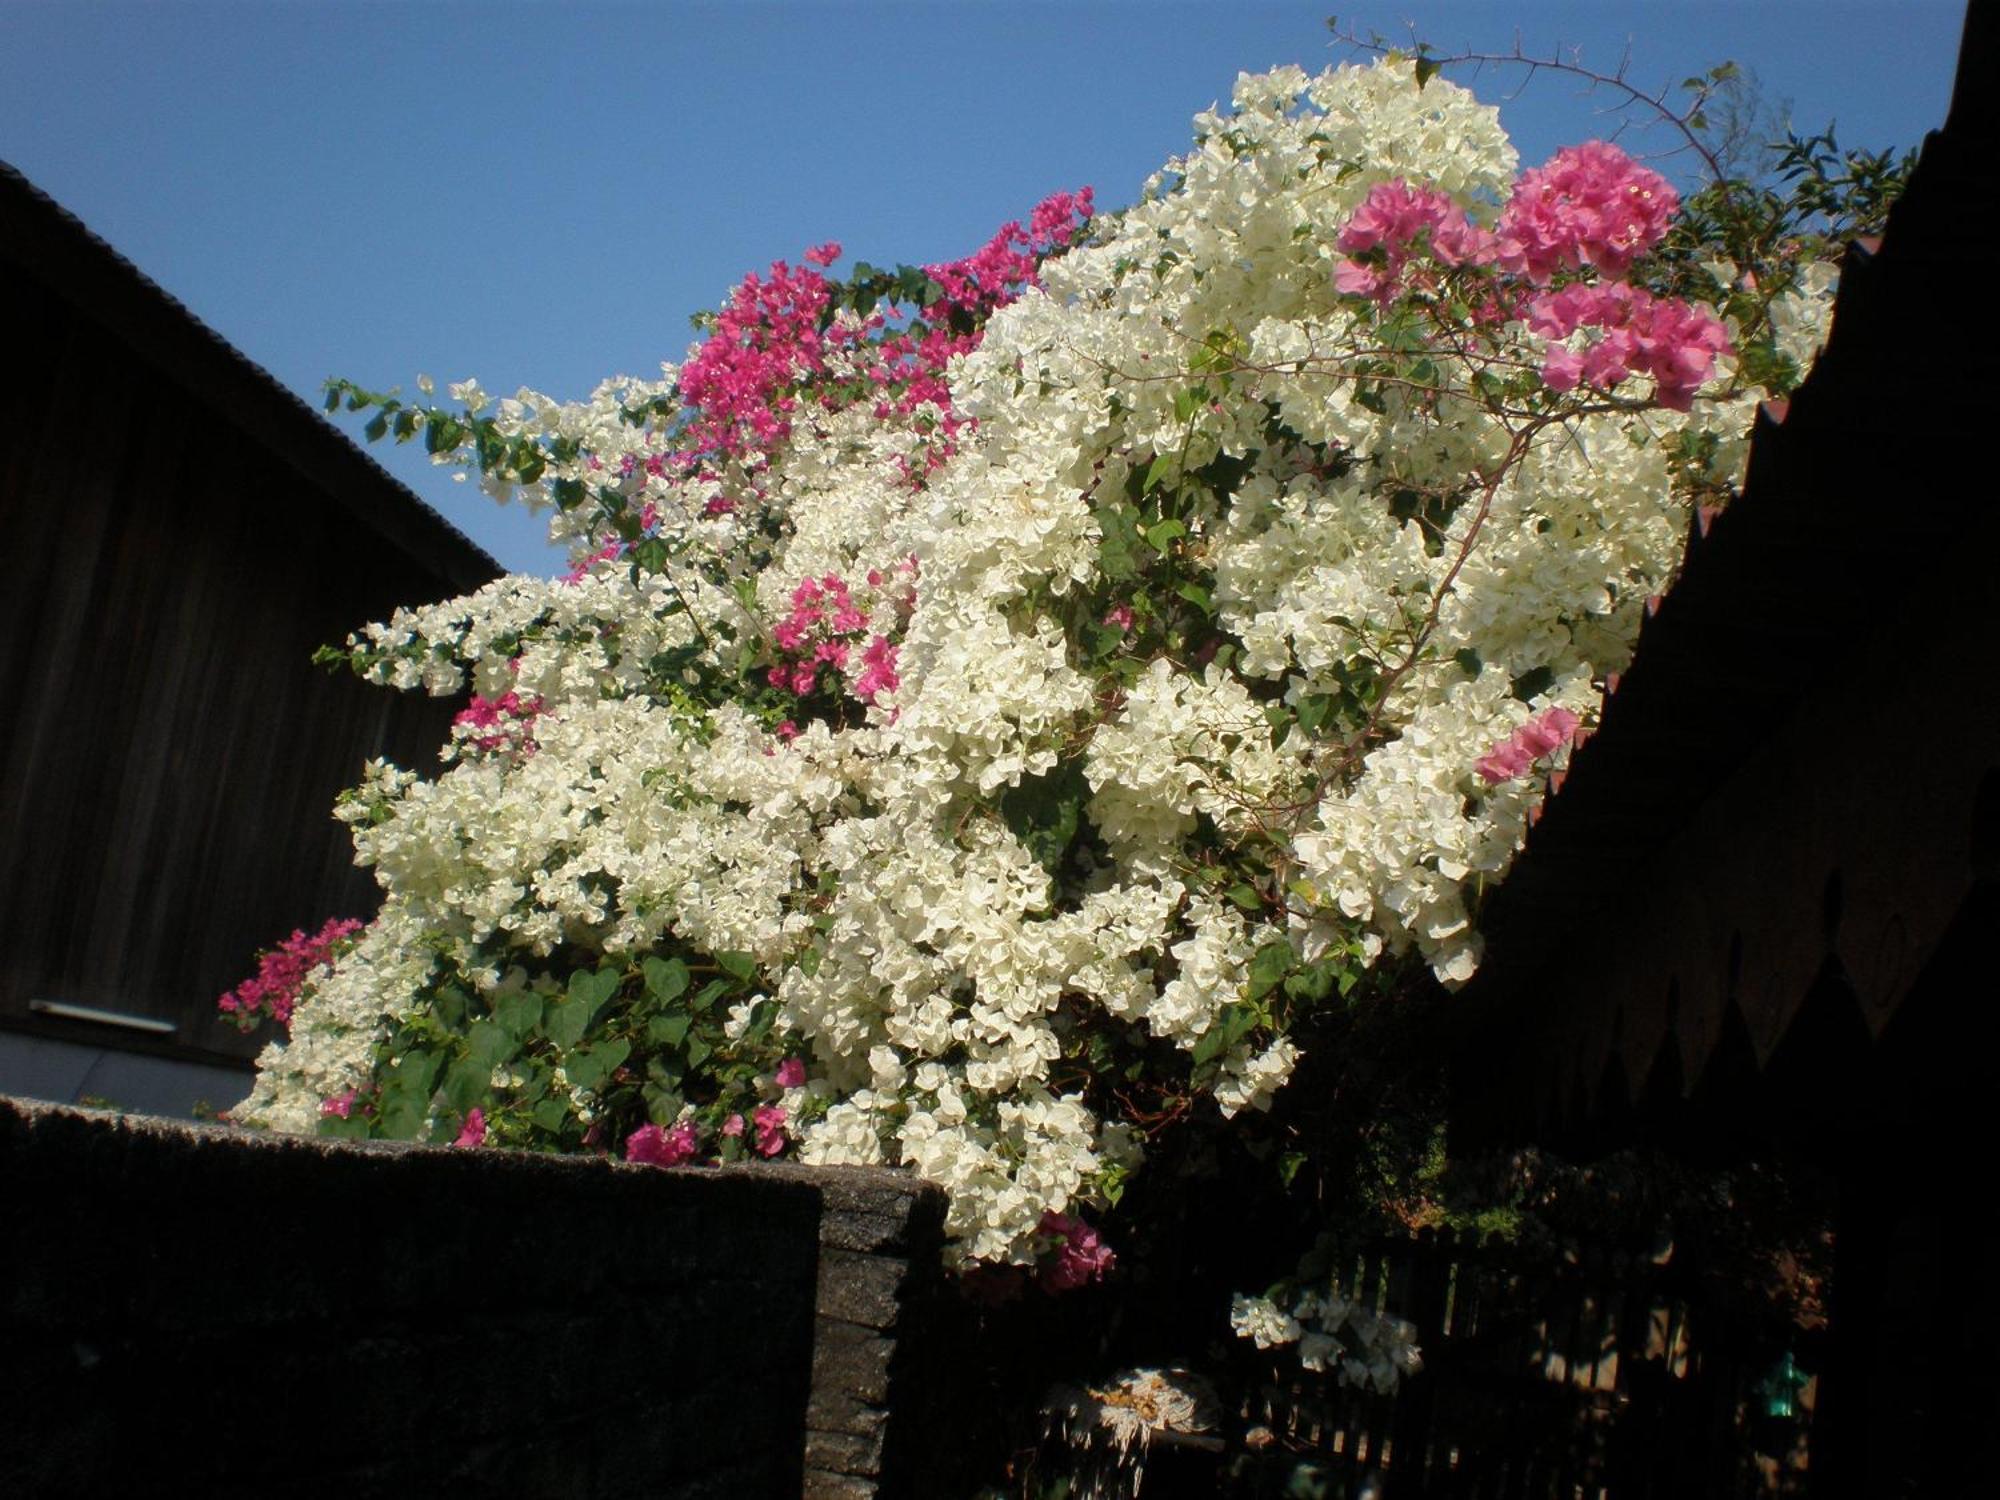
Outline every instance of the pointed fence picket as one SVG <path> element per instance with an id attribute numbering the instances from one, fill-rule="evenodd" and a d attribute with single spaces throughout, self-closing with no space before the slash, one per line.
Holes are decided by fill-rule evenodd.
<path id="1" fill-rule="evenodd" d="M 1348 1473 L 1351 1493 L 1431 1500 L 1662 1500 L 1689 1495 L 1768 1496 L 1800 1492 L 1807 1454 L 1805 1421 L 1779 1432 L 1759 1421 L 1755 1381 L 1769 1352 L 1703 1301 L 1700 1286 L 1677 1259 L 1588 1244 L 1542 1252 L 1428 1230 L 1409 1238 L 1365 1246 L 1335 1279 L 1342 1294 L 1412 1321 L 1426 1363 L 1393 1394 L 1353 1390 L 1304 1372 L 1267 1385 L 1246 1402 L 1245 1421 L 1270 1428 L 1281 1449 Z"/>

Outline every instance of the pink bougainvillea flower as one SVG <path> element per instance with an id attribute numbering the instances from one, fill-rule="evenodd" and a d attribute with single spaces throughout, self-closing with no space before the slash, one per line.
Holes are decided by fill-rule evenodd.
<path id="1" fill-rule="evenodd" d="M 258 973 L 218 999 L 218 1010 L 235 1017 L 239 1026 L 248 1031 L 266 1016 L 287 1025 L 307 977 L 319 966 L 332 962 L 336 948 L 361 929 L 362 924 L 356 919 L 331 919 L 312 935 L 296 930 L 273 949 L 258 955 Z"/>
<path id="2" fill-rule="evenodd" d="M 788 1058 L 779 1065 L 775 1077 L 778 1087 L 787 1089 L 802 1087 L 806 1080 L 806 1070 L 803 1060 L 798 1058 Z"/>
<path id="3" fill-rule="evenodd" d="M 1498 746 L 1475 761 L 1475 769 L 1486 782 L 1497 785 L 1525 774 L 1533 761 L 1511 741 Z"/>
<path id="4" fill-rule="evenodd" d="M 482 751 L 509 750 L 523 759 L 537 748 L 530 733 L 535 718 L 544 712 L 545 705 L 538 696 L 522 694 L 511 688 L 498 698 L 490 699 L 475 693 L 466 707 L 453 718 L 454 728 L 467 730 L 465 739 Z M 518 658 L 511 665 L 518 671 Z"/>
<path id="5" fill-rule="evenodd" d="M 1386 301 L 1393 292 L 1393 282 L 1386 270 L 1344 257 L 1337 265 L 1334 278 L 1336 289 L 1345 294 L 1358 295 Z"/>
<path id="6" fill-rule="evenodd" d="M 1335 265 L 1336 290 L 1387 302 L 1398 290 L 1409 262 L 1423 253 L 1445 268 L 1486 263 L 1498 252 L 1495 235 L 1473 224 L 1459 205 L 1440 189 L 1414 187 L 1399 178 L 1376 184 L 1339 233 L 1335 245 L 1347 256 Z"/>
<path id="7" fill-rule="evenodd" d="M 854 695 L 863 702 L 872 704 L 881 693 L 894 693 L 901 686 L 897 670 L 898 648 L 886 636 L 876 634 L 862 654 L 863 670 L 854 683 Z"/>
<path id="8" fill-rule="evenodd" d="M 699 1133 L 693 1121 L 686 1119 L 667 1129 L 651 1123 L 640 1127 L 627 1138 L 625 1154 L 627 1161 L 660 1166 L 675 1166 L 692 1159 L 699 1150 Z"/>
<path id="9" fill-rule="evenodd" d="M 1045 1290 L 1052 1292 L 1070 1291 L 1099 1280 L 1115 1265 L 1116 1256 L 1095 1229 L 1078 1217 L 1047 1211 L 1039 1224 L 1038 1231 L 1054 1248 L 1054 1255 L 1041 1263 L 1038 1278 Z"/>
<path id="10" fill-rule="evenodd" d="M 323 1100 L 320 1106 L 321 1115 L 343 1118 L 349 1118 L 356 1099 L 357 1091 L 353 1087 L 340 1094 Z"/>
<path id="11" fill-rule="evenodd" d="M 1496 785 L 1526 774 L 1536 760 L 1553 752 L 1574 737 L 1579 724 L 1577 715 L 1557 705 L 1531 719 L 1474 763 L 1475 770 L 1487 783 Z"/>
<path id="12" fill-rule="evenodd" d="M 1545 285 L 1558 271 L 1589 266 L 1611 275 L 1623 275 L 1636 257 L 1663 239 L 1679 199 L 1661 175 L 1635 163 L 1621 149 L 1600 140 L 1561 150 L 1545 164 L 1522 174 L 1497 227 L 1495 257 L 1501 268 Z"/>
<path id="13" fill-rule="evenodd" d="M 454 1148 L 477 1148 L 483 1145 L 487 1131 L 483 1110 L 475 1105 L 467 1114 L 460 1132 L 452 1144 Z"/>
<path id="14" fill-rule="evenodd" d="M 1553 391 L 1566 392 L 1575 388 L 1582 378 L 1583 361 L 1581 356 L 1561 343 L 1550 342 L 1544 346 L 1544 361 L 1541 373 L 1544 384 Z"/>
<path id="15" fill-rule="evenodd" d="M 1399 177 L 1376 184 L 1342 229 L 1336 242 L 1339 249 L 1352 255 L 1379 248 L 1394 255 L 1407 253 L 1419 236 L 1441 221 L 1454 207 L 1448 196 L 1436 189 L 1415 188 Z"/>
<path id="16" fill-rule="evenodd" d="M 1712 375 L 1717 356 L 1730 348 L 1725 326 L 1709 312 L 1672 298 L 1655 298 L 1643 290 L 1621 283 L 1600 284 L 1579 282 L 1532 297 L 1525 310 L 1530 331 L 1546 339 L 1542 379 L 1552 390 L 1567 391 L 1582 382 L 1607 393 L 1635 372 L 1653 377 L 1658 401 L 1670 409 L 1687 410 L 1695 390 Z M 1580 351 L 1561 342 L 1579 333 L 1586 341 Z"/>
<path id="17" fill-rule="evenodd" d="M 1515 737 L 1519 744 L 1533 756 L 1538 758 L 1553 752 L 1573 736 L 1579 722 L 1576 715 L 1559 706 L 1552 708 L 1520 727 Z"/>
<path id="18" fill-rule="evenodd" d="M 752 1115 L 755 1131 L 755 1150 L 762 1156 L 773 1157 L 782 1153 L 787 1143 L 785 1127 L 787 1112 L 779 1105 L 757 1106 Z"/>
<path id="19" fill-rule="evenodd" d="M 726 1137 L 739 1138 L 744 1134 L 745 1124 L 743 1116 L 739 1113 L 732 1113 L 725 1120 L 721 1128 L 721 1134 Z"/>

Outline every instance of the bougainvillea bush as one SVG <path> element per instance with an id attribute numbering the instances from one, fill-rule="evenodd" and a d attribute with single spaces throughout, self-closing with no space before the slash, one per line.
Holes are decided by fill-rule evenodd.
<path id="1" fill-rule="evenodd" d="M 1749 267 L 1675 239 L 1677 194 L 1659 174 L 1596 141 L 1523 172 L 1494 112 L 1418 60 L 1248 77 L 1130 209 L 1100 215 L 1087 192 L 1056 194 L 960 262 L 882 270 L 823 245 L 742 281 L 681 363 L 566 404 L 528 391 L 496 401 L 469 383 L 410 401 L 337 382 L 330 398 L 549 514 L 577 563 L 560 581 L 518 576 L 365 629 L 332 654 L 374 682 L 468 697 L 442 769 L 375 765 L 338 808 L 386 897 L 374 921 L 328 940 L 238 1119 L 279 1129 L 612 1154 L 663 1164 L 754 1157 L 907 1165 L 948 1190 L 952 1259 L 1074 1287 L 1102 1275 L 1117 1251 L 1119 1195 L 1164 1132 L 1268 1109 L 1326 1014 L 1389 1003 L 1424 974 L 1455 988 L 1478 967 L 1481 895 L 1505 875 L 1546 781 L 1628 657 L 1645 600 L 1670 581 L 1692 504 L 1725 502 L 1741 471 L 1753 404 L 1807 365 L 1823 329 L 1830 276 L 1812 263 Z"/>

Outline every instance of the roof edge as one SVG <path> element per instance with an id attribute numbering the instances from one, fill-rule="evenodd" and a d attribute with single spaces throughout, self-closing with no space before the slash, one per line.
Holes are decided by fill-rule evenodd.
<path id="1" fill-rule="evenodd" d="M 377 535 L 460 591 L 475 589 L 505 572 L 500 563 L 334 426 L 317 410 L 227 340 L 12 165 L 0 159 L 0 262 L 11 262 L 74 306 L 81 314 L 118 335 L 269 448 L 308 483 L 324 491 Z"/>

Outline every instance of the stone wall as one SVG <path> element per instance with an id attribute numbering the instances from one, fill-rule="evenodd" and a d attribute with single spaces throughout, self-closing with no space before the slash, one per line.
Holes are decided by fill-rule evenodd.
<path id="1" fill-rule="evenodd" d="M 883 1496 L 924 1491 L 924 1343 L 942 1216 L 940 1195 L 896 1172 L 771 1166 L 661 1170 L 592 1159 L 289 1139 L 0 1099 L 0 1495 L 21 1497 L 189 1492 L 213 1497 L 477 1495 L 599 1497 Z"/>

